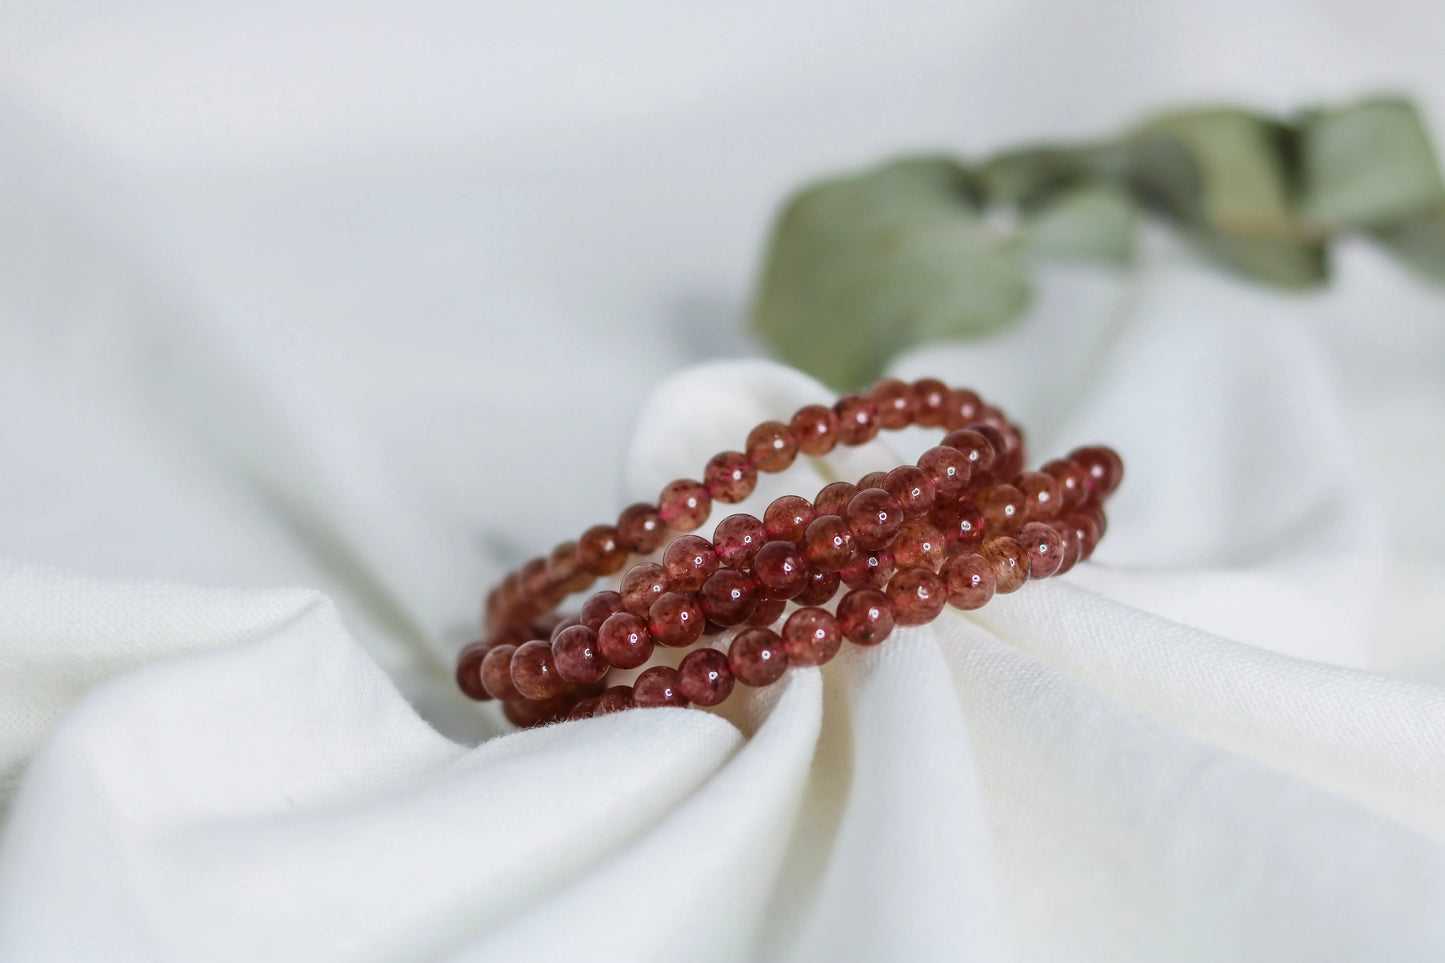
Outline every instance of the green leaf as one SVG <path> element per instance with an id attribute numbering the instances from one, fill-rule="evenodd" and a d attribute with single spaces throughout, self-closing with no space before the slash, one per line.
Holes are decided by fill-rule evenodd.
<path id="1" fill-rule="evenodd" d="M 1288 287 L 1307 287 L 1322 284 L 1328 277 L 1327 249 L 1323 242 L 1298 242 L 1265 238 L 1234 237 L 1206 232 L 1195 232 L 1191 236 L 1195 243 L 1209 255 L 1250 277 Z"/>
<path id="2" fill-rule="evenodd" d="M 1098 178 L 1101 152 L 1095 148 L 1060 148 L 1048 147 L 1013 151 L 996 156 L 979 167 L 976 178 L 989 204 L 1031 206 L 1062 192 L 1066 192 L 1087 181 Z"/>
<path id="3" fill-rule="evenodd" d="M 1121 188 L 1101 183 L 1079 187 L 1048 202 L 1026 215 L 1020 237 L 1021 248 L 1028 254 L 1101 260 L 1117 264 L 1127 263 L 1132 258 L 1137 224 L 1137 205 Z"/>
<path id="4" fill-rule="evenodd" d="M 1376 237 L 1410 266 L 1436 280 L 1445 282 L 1445 206 L 1421 217 L 1375 231 Z"/>
<path id="5" fill-rule="evenodd" d="M 1374 99 L 1341 108 L 1308 110 L 1301 119 L 1302 210 L 1316 222 L 1332 227 L 1372 228 L 1414 218 L 1445 201 L 1445 186 L 1421 119 L 1412 105 L 1401 99 Z"/>
<path id="6" fill-rule="evenodd" d="M 753 315 L 754 325 L 784 359 L 836 387 L 854 387 L 876 377 L 893 355 L 920 341 L 991 331 L 1020 315 L 1028 298 L 1026 273 L 1006 238 L 982 218 L 975 198 L 977 185 L 964 169 L 952 161 L 925 158 L 892 163 L 869 173 L 823 182 L 793 197 L 777 223 Z"/>

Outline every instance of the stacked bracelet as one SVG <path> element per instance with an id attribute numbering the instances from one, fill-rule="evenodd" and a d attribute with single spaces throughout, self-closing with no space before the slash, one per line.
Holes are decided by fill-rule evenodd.
<path id="1" fill-rule="evenodd" d="M 1107 447 L 1083 447 L 1034 471 L 1024 471 L 1023 434 L 970 390 L 952 390 L 931 378 L 909 385 L 890 378 L 863 395 L 847 395 L 831 407 L 806 405 L 786 424 L 767 421 L 750 432 L 745 452 L 723 452 L 709 462 L 702 481 L 678 480 L 665 487 L 657 505 L 638 504 L 625 509 L 615 526 L 598 526 L 509 575 L 487 598 L 487 638 L 462 650 L 457 665 L 457 683 L 471 698 L 503 700 L 508 718 L 522 726 L 639 706 L 719 704 L 738 681 L 755 687 L 776 681 L 789 665 L 820 665 L 836 655 L 844 638 L 861 645 L 878 644 L 898 625 L 925 625 L 948 605 L 971 610 L 1031 579 L 1062 573 L 1092 553 L 1106 526 L 1101 504 L 1122 480 L 1123 462 Z M 782 471 L 801 454 L 824 455 L 838 444 L 863 444 L 883 429 L 914 425 L 943 428 L 948 434 L 914 464 L 827 486 L 811 501 L 791 494 L 772 501 L 762 518 L 733 514 L 719 522 L 710 541 L 689 533 L 708 519 L 714 500 L 733 504 L 752 494 L 759 471 Z M 706 646 L 689 653 L 676 669 L 660 665 L 644 670 L 631 685 L 604 686 L 609 670 L 640 668 L 658 645 L 681 648 L 738 626 L 727 653 Z M 617 590 L 594 593 L 570 620 L 547 617 L 565 597 L 624 567 L 630 554 L 648 555 L 663 548 L 660 559 L 636 564 L 625 573 Z M 826 606 L 844 585 L 848 589 L 831 612 Z M 773 631 L 790 603 L 799 606 Z"/>

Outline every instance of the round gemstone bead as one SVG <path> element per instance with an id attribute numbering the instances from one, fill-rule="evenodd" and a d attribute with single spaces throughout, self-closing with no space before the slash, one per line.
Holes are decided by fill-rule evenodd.
<path id="1" fill-rule="evenodd" d="M 956 449 L 962 453 L 969 465 L 969 476 L 971 480 L 987 478 L 992 470 L 995 459 L 995 448 L 987 437 L 975 430 L 967 428 L 952 431 L 943 438 L 942 445 Z"/>
<path id="2" fill-rule="evenodd" d="M 1054 478 L 1058 486 L 1062 508 L 1066 511 L 1078 507 L 1087 499 L 1089 492 L 1089 481 L 1083 469 L 1073 462 L 1066 459 L 1055 459 L 1044 464 L 1040 470 Z"/>
<path id="3" fill-rule="evenodd" d="M 597 697 L 588 697 L 577 702 L 567 714 L 565 719 L 572 721 L 591 718 L 595 711 L 598 701 Z"/>
<path id="4" fill-rule="evenodd" d="M 714 456 L 704 469 L 704 484 L 711 497 L 723 503 L 735 503 L 741 501 L 753 492 L 757 483 L 757 469 L 744 453 L 733 451 L 726 451 Z"/>
<path id="5" fill-rule="evenodd" d="M 771 502 L 765 511 L 763 521 L 769 540 L 778 540 L 800 543 L 808 525 L 816 516 L 814 506 L 805 498 L 794 495 L 784 495 Z"/>
<path id="6" fill-rule="evenodd" d="M 558 675 L 572 686 L 587 686 L 600 681 L 609 668 L 598 648 L 598 635 L 594 630 L 579 624 L 563 629 L 551 642 L 552 656 Z"/>
<path id="7" fill-rule="evenodd" d="M 959 389 L 950 392 L 948 407 L 944 427 L 954 431 L 976 422 L 984 406 L 981 398 L 973 391 L 966 389 Z"/>
<path id="8" fill-rule="evenodd" d="M 872 488 L 881 488 L 886 473 L 882 471 L 875 471 L 867 474 L 859 480 L 858 487 L 861 490 L 866 490 Z"/>
<path id="9" fill-rule="evenodd" d="M 747 624 L 751 626 L 768 627 L 776 623 L 786 609 L 787 604 L 786 600 L 773 598 L 759 597 L 754 613 L 747 619 Z"/>
<path id="10" fill-rule="evenodd" d="M 1030 559 L 1029 573 L 1031 578 L 1043 578 L 1055 574 L 1061 567 L 1065 554 L 1065 543 L 1059 532 L 1052 526 L 1042 522 L 1031 522 L 1024 525 L 1015 538 L 1028 552 Z"/>
<path id="11" fill-rule="evenodd" d="M 496 699 L 504 701 L 520 700 L 521 696 L 512 682 L 510 666 L 511 660 L 518 647 L 508 644 L 494 647 L 484 657 L 480 667 L 481 681 L 486 692 Z"/>
<path id="12" fill-rule="evenodd" d="M 683 696 L 691 702 L 701 706 L 715 706 L 727 698 L 734 686 L 734 677 L 727 658 L 722 652 L 709 648 L 702 648 L 689 653 L 678 666 L 679 686 Z"/>
<path id="13" fill-rule="evenodd" d="M 1116 490 L 1122 479 L 1124 470 L 1122 460 L 1113 450 L 1103 446 L 1085 446 L 1070 452 L 1069 459 L 1079 466 L 1087 477 L 1091 494 L 1097 499 L 1105 498 Z"/>
<path id="14" fill-rule="evenodd" d="M 751 515 L 741 513 L 728 516 L 720 522 L 714 531 L 712 543 L 721 564 L 730 568 L 743 569 L 750 568 L 758 550 L 767 540 L 765 527 L 762 521 Z"/>
<path id="15" fill-rule="evenodd" d="M 1025 516 L 1030 521 L 1046 521 L 1057 517 L 1062 510 L 1061 497 L 1058 482 L 1050 475 L 1043 472 L 1031 471 L 1019 474 L 1014 486 L 1025 496 Z"/>
<path id="16" fill-rule="evenodd" d="M 662 707 L 666 706 L 683 707 L 687 705 L 687 700 L 680 690 L 678 671 L 668 666 L 658 665 L 644 670 L 633 683 L 633 699 L 637 707 Z"/>
<path id="17" fill-rule="evenodd" d="M 950 390 L 941 380 L 926 378 L 915 381 L 912 385 L 914 400 L 915 423 L 922 427 L 940 427 L 946 422 Z"/>
<path id="18" fill-rule="evenodd" d="M 836 592 L 841 582 L 841 575 L 836 572 L 819 572 L 815 571 L 810 573 L 807 584 L 802 592 L 797 595 L 793 601 L 800 605 L 822 605 L 831 599 Z"/>
<path id="19" fill-rule="evenodd" d="M 855 544 L 866 550 L 877 551 L 888 546 L 901 529 L 904 522 L 903 510 L 897 499 L 884 490 L 875 488 L 861 491 L 848 504 L 846 515 Z"/>
<path id="20" fill-rule="evenodd" d="M 778 680 L 788 668 L 788 659 L 781 637 L 770 629 L 752 628 L 740 632 L 732 641 L 728 654 L 728 663 L 736 679 L 746 685 L 755 687 L 768 685 Z"/>
<path id="21" fill-rule="evenodd" d="M 976 610 L 992 599 L 995 591 L 994 567 L 988 560 L 977 554 L 955 555 L 945 562 L 939 574 L 943 578 L 945 592 L 949 604 L 963 610 Z"/>
<path id="22" fill-rule="evenodd" d="M 995 578 L 995 589 L 997 594 L 1008 594 L 1020 588 L 1029 577 L 1030 563 L 1029 555 L 1016 540 L 1007 536 L 998 536 L 985 540 L 980 553 L 992 566 Z"/>
<path id="23" fill-rule="evenodd" d="M 913 423 L 914 417 L 914 402 L 915 396 L 911 386 L 897 379 L 885 379 L 876 383 L 869 392 L 869 396 L 877 408 L 877 417 L 879 425 L 884 429 L 895 430 L 901 429 Z"/>
<path id="24" fill-rule="evenodd" d="M 831 515 L 845 516 L 847 507 L 851 501 L 859 492 L 859 488 L 851 483 L 839 481 L 828 484 L 817 495 L 814 500 L 815 511 L 818 516 Z"/>
<path id="25" fill-rule="evenodd" d="M 547 560 L 539 557 L 528 560 L 519 571 L 521 587 L 523 594 L 535 600 L 543 600 L 548 594 L 550 581 L 547 569 Z"/>
<path id="26" fill-rule="evenodd" d="M 560 633 L 573 626 L 577 626 L 582 624 L 580 618 L 574 616 L 561 619 L 553 626 L 549 635 L 548 634 L 549 641 L 555 642 Z"/>
<path id="27" fill-rule="evenodd" d="M 999 484 L 988 487 L 979 495 L 977 508 L 984 515 L 990 534 L 1009 534 L 1017 530 L 1024 520 L 1025 504 L 1024 496 L 1016 487 L 1006 484 Z"/>
<path id="28" fill-rule="evenodd" d="M 563 542 L 554 548 L 547 561 L 548 578 L 568 594 L 586 589 L 593 581 L 592 574 L 583 569 L 577 557 L 577 542 Z"/>
<path id="29" fill-rule="evenodd" d="M 644 562 L 630 568 L 621 581 L 620 592 L 624 609 L 638 616 L 645 616 L 650 610 L 653 603 L 664 594 L 673 589 L 662 565 L 652 562 Z"/>
<path id="30" fill-rule="evenodd" d="M 861 551 L 840 572 L 842 581 L 851 589 L 871 588 L 882 589 L 893 573 L 895 565 L 891 552 L 886 550 L 877 552 Z"/>
<path id="31" fill-rule="evenodd" d="M 570 687 L 557 671 L 549 642 L 540 639 L 528 642 L 517 648 L 512 656 L 510 666 L 513 685 L 522 697 L 536 701 L 549 699 L 560 695 Z"/>
<path id="32" fill-rule="evenodd" d="M 902 507 L 905 517 L 910 518 L 926 517 L 934 504 L 936 487 L 932 479 L 920 468 L 905 465 L 894 469 L 885 475 L 880 486 L 895 498 Z"/>
<path id="33" fill-rule="evenodd" d="M 627 612 L 618 612 L 605 620 L 598 631 L 598 650 L 609 665 L 621 669 L 631 669 L 645 664 L 653 653 L 654 645 L 644 619 Z"/>
<path id="34" fill-rule="evenodd" d="M 732 569 L 720 569 L 708 577 L 699 590 L 699 605 L 706 619 L 721 626 L 730 626 L 742 624 L 755 612 L 758 602 L 758 592 L 757 583 L 749 574 Z"/>
<path id="35" fill-rule="evenodd" d="M 481 666 L 491 647 L 484 643 L 473 643 L 462 650 L 458 657 L 455 677 L 459 688 L 469 698 L 479 701 L 485 701 L 493 698 L 483 685 L 481 674 Z"/>
<path id="36" fill-rule="evenodd" d="M 996 480 L 1002 481 L 1012 477 L 1006 474 L 1009 455 L 1007 440 L 1001 431 L 992 425 L 981 423 L 976 423 L 969 428 L 988 440 L 994 453 L 992 464 L 986 475 Z M 978 484 L 982 485 L 982 476 L 975 472 L 975 478 Z"/>
<path id="37" fill-rule="evenodd" d="M 636 704 L 634 699 L 632 686 L 626 685 L 618 685 L 607 688 L 598 698 L 594 709 L 593 716 L 601 716 L 634 708 Z"/>
<path id="38" fill-rule="evenodd" d="M 720 563 L 713 544 L 698 535 L 683 535 L 673 540 L 663 554 L 663 567 L 670 582 L 676 589 L 684 591 L 697 591 L 708 577 L 718 570 Z"/>
<path id="39" fill-rule="evenodd" d="M 889 549 L 898 568 L 922 566 L 936 571 L 946 556 L 946 545 L 944 537 L 937 527 L 927 520 L 915 518 L 906 522 Z"/>
<path id="40" fill-rule="evenodd" d="M 625 508 L 619 516 L 616 528 L 618 543 L 631 554 L 650 554 L 663 544 L 670 533 L 656 506 L 639 502 Z"/>
<path id="41" fill-rule="evenodd" d="M 967 489 L 972 476 L 972 467 L 967 455 L 958 449 L 951 447 L 939 446 L 928 450 L 918 460 L 918 467 L 933 482 L 935 493 L 935 508 L 939 502 L 954 501 L 962 498 Z"/>
<path id="42" fill-rule="evenodd" d="M 1063 552 L 1061 562 L 1054 575 L 1062 575 L 1069 571 L 1082 557 L 1082 538 L 1079 530 L 1069 523 L 1061 519 L 1055 519 L 1044 524 L 1051 525 L 1061 538 Z"/>
<path id="43" fill-rule="evenodd" d="M 623 601 L 620 593 L 609 590 L 595 593 L 584 602 L 579 613 L 581 623 L 595 630 L 599 630 L 608 617 L 618 612 L 624 611 Z"/>
<path id="44" fill-rule="evenodd" d="M 518 699 L 504 703 L 503 708 L 504 714 L 509 721 L 521 728 L 529 728 L 555 721 L 564 716 L 569 711 L 573 704 L 568 696 L 563 695 L 543 700 Z"/>
<path id="45" fill-rule="evenodd" d="M 842 643 L 842 633 L 838 622 L 833 614 L 822 608 L 810 606 L 798 609 L 790 615 L 784 624 L 781 634 L 789 665 L 800 666 L 820 665 L 829 661 L 838 653 Z"/>
<path id="46" fill-rule="evenodd" d="M 579 538 L 577 552 L 579 562 L 582 568 L 594 575 L 608 575 L 619 571 L 625 563 L 629 553 L 619 542 L 617 528 L 609 525 L 598 525 L 590 528 Z"/>
<path id="47" fill-rule="evenodd" d="M 837 610 L 837 617 L 841 632 L 848 640 L 856 644 L 870 646 L 882 642 L 891 632 L 894 626 L 894 616 L 891 604 L 883 592 L 873 589 L 859 589 L 848 593 L 840 600 Z"/>
<path id="48" fill-rule="evenodd" d="M 896 623 L 902 625 L 921 625 L 930 621 L 940 613 L 947 601 L 943 581 L 933 570 L 919 566 L 899 569 L 889 581 L 885 593 L 892 606 Z"/>
<path id="49" fill-rule="evenodd" d="M 648 632 L 656 644 L 677 648 L 686 647 L 700 640 L 705 624 L 705 619 L 701 609 L 691 593 L 668 592 L 654 602 L 649 613 Z"/>
<path id="50" fill-rule="evenodd" d="M 763 591 L 769 598 L 781 600 L 792 599 L 806 587 L 808 575 L 806 559 L 801 549 L 793 543 L 784 541 L 770 541 L 760 549 L 754 561 L 753 572 Z"/>
<path id="51" fill-rule="evenodd" d="M 877 408 L 871 399 L 859 394 L 849 394 L 841 397 L 833 407 L 838 423 L 838 440 L 845 445 L 860 445 L 876 437 L 880 427 Z"/>
<path id="52" fill-rule="evenodd" d="M 1100 536 L 1099 527 L 1092 516 L 1083 512 L 1068 512 L 1061 521 L 1062 524 L 1072 527 L 1078 536 L 1079 546 L 1079 560 L 1084 560 L 1090 557 L 1098 543 Z"/>
<path id="53" fill-rule="evenodd" d="M 817 572 L 839 572 L 852 556 L 852 536 L 846 520 L 837 515 L 821 515 L 810 522 L 803 536 L 802 544 L 811 569 Z"/>
<path id="54" fill-rule="evenodd" d="M 1006 422 L 1000 429 L 1005 442 L 1005 456 L 1000 475 L 1004 478 L 1015 478 L 1023 471 L 1026 455 L 1026 445 L 1023 432 L 1016 426 Z"/>
<path id="55" fill-rule="evenodd" d="M 810 456 L 822 456 L 833 450 L 839 440 L 837 415 L 826 406 L 813 404 L 805 406 L 797 411 L 791 420 L 790 426 L 801 452 Z"/>
<path id="56" fill-rule="evenodd" d="M 666 486 L 659 497 L 659 512 L 664 523 L 673 529 L 680 531 L 691 531 L 702 525 L 710 515 L 712 499 L 706 488 L 699 482 L 687 479 L 679 479 Z"/>
<path id="57" fill-rule="evenodd" d="M 799 448 L 797 437 L 789 426 L 777 421 L 766 421 L 755 427 L 748 435 L 745 446 L 746 454 L 758 470 L 771 473 L 785 470 L 795 461 Z"/>

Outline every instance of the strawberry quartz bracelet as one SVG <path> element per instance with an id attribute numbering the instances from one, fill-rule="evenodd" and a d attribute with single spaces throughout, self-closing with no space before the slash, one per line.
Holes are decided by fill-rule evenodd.
<path id="1" fill-rule="evenodd" d="M 640 502 L 624 510 L 615 525 L 597 526 L 508 575 L 486 600 L 486 638 L 461 650 L 455 678 L 463 692 L 476 700 L 499 699 L 514 724 L 531 725 L 645 706 L 717 705 L 738 683 L 758 687 L 778 680 L 789 665 L 821 665 L 837 655 L 844 639 L 860 645 L 877 645 L 898 625 L 926 625 L 948 605 L 969 611 L 1034 579 L 1062 573 L 1091 554 L 1105 531 L 1104 501 L 1122 481 L 1123 461 L 1108 447 L 1089 446 L 1025 472 L 1023 433 L 973 392 L 928 379 L 909 384 L 888 378 L 863 395 L 845 395 L 834 406 L 806 405 L 787 424 L 768 420 L 750 432 L 743 452 L 722 452 L 707 463 L 701 482 L 683 479 L 667 485 L 655 506 Z M 709 518 L 714 502 L 737 503 L 753 493 L 759 472 L 782 472 L 801 454 L 817 456 L 911 425 L 942 428 L 946 435 L 913 464 L 826 486 L 811 500 L 792 494 L 774 500 L 760 518 L 736 513 L 719 521 L 710 540 L 691 533 Z M 696 647 L 679 664 L 648 667 L 629 684 L 606 685 L 610 671 L 640 669 L 660 646 L 680 649 L 737 627 L 727 649 Z M 628 569 L 616 589 L 595 592 L 570 619 L 548 615 L 569 595 L 589 589 L 595 578 L 621 572 L 630 557 L 654 555 Z"/>

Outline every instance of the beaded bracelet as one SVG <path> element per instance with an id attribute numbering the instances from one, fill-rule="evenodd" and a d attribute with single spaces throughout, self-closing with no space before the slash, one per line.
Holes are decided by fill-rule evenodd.
<path id="1" fill-rule="evenodd" d="M 682 480 L 666 486 L 656 508 L 641 503 L 624 511 L 616 526 L 599 526 L 512 574 L 487 598 L 488 639 L 463 649 L 457 665 L 457 683 L 471 698 L 504 700 L 507 717 L 520 726 L 648 705 L 717 705 L 738 681 L 761 686 L 777 680 L 788 665 L 820 665 L 836 655 L 844 637 L 858 644 L 878 644 L 898 625 L 925 625 L 948 604 L 971 610 L 1033 578 L 1060 574 L 1091 554 L 1106 526 L 1101 504 L 1122 480 L 1123 462 L 1107 447 L 1083 447 L 1035 472 L 1023 472 L 1023 434 L 970 390 L 951 390 L 932 378 L 908 385 L 890 378 L 863 395 L 844 396 L 832 409 L 807 405 L 787 425 L 767 421 L 750 433 L 746 453 L 725 452 L 710 460 L 702 483 Z M 949 433 L 916 464 L 826 486 L 813 501 L 790 495 L 775 500 L 760 519 L 740 514 L 722 519 L 711 542 L 696 535 L 676 535 L 657 561 L 634 565 L 617 590 L 591 595 L 576 618 L 548 622 L 539 618 L 572 592 L 585 589 L 595 576 L 619 571 L 629 554 L 656 551 L 672 532 L 695 530 L 711 512 L 711 501 L 739 502 L 754 490 L 758 471 L 782 471 L 799 454 L 824 454 L 838 443 L 862 444 L 883 429 L 910 425 L 941 426 Z M 742 625 L 727 654 L 709 647 L 690 652 L 676 669 L 654 665 L 629 685 L 600 689 L 608 670 L 644 666 L 656 645 L 687 648 L 707 634 Z M 798 605 L 778 633 L 771 630 L 791 600 Z M 849 588 L 832 613 L 824 607 L 842 583 Z"/>

